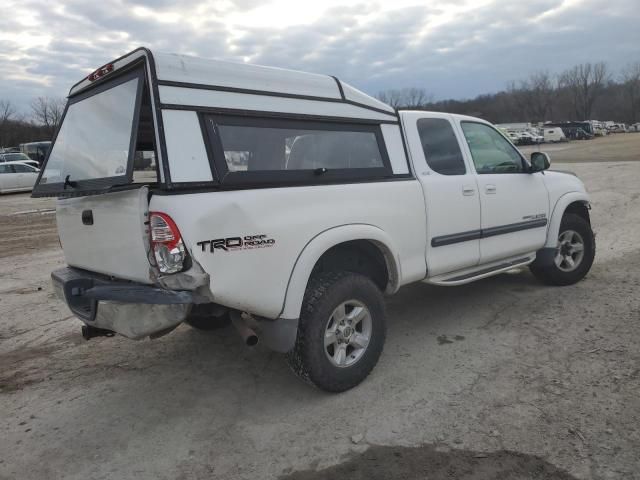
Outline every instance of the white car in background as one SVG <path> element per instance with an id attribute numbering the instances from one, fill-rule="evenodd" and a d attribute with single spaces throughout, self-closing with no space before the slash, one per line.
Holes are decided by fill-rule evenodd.
<path id="1" fill-rule="evenodd" d="M 520 132 L 518 135 L 521 143 L 526 145 L 527 144 L 538 144 L 544 142 L 544 137 L 529 131 L 525 132 Z"/>
<path id="2" fill-rule="evenodd" d="M 16 161 L 20 162 L 33 161 L 32 159 L 25 154 L 21 152 L 7 152 L 3 153 L 0 153 L 0 162 L 16 162 Z"/>
<path id="3" fill-rule="evenodd" d="M 41 164 L 36 161 L 32 159 L 24 153 L 20 152 L 8 152 L 0 154 L 0 162 L 4 163 L 5 162 L 20 162 L 31 166 L 39 170 Z"/>
<path id="4" fill-rule="evenodd" d="M 2 162 L 0 165 L 0 194 L 14 192 L 31 191 L 38 177 L 39 170 L 36 168 L 23 162 Z"/>

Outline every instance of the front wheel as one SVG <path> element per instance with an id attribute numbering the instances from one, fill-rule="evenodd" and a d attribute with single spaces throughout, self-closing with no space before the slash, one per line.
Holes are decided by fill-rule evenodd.
<path id="1" fill-rule="evenodd" d="M 383 348 L 386 332 L 384 301 L 382 294 L 376 285 L 366 276 L 345 272 L 329 272 L 316 275 L 310 281 L 305 294 L 295 346 L 287 355 L 288 364 L 296 374 L 323 390 L 331 392 L 341 392 L 354 387 L 364 380 L 376 365 Z"/>
<path id="2" fill-rule="evenodd" d="M 555 255 L 552 263 L 548 265 L 541 265 L 535 261 L 531 264 L 530 269 L 535 276 L 545 284 L 554 285 L 570 285 L 579 281 L 587 274 L 591 267 L 595 256 L 595 240 L 593 232 L 588 222 L 579 215 L 568 213 L 562 218 Z"/>

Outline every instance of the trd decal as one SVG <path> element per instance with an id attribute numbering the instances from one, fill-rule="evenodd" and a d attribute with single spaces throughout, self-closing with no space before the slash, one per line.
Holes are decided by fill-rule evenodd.
<path id="1" fill-rule="evenodd" d="M 196 245 L 200 246 L 203 252 L 207 251 L 214 253 L 216 249 L 228 252 L 230 251 L 245 250 L 260 248 L 266 248 L 274 246 L 276 241 L 263 234 L 258 235 L 248 235 L 241 237 L 231 237 L 208 240 L 197 242 Z"/>

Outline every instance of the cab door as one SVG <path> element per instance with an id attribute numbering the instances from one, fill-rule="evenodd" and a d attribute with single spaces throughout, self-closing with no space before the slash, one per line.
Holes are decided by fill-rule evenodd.
<path id="1" fill-rule="evenodd" d="M 462 152 L 460 145 L 461 139 L 450 114 L 415 112 L 402 112 L 402 121 L 416 175 L 421 183 L 424 193 L 426 210 L 427 240 L 426 252 L 428 275 L 433 276 L 447 273 L 477 265 L 480 257 L 480 204 L 475 174 Z"/>
<path id="2" fill-rule="evenodd" d="M 476 172 L 480 199 L 482 237 L 480 241 L 480 263 L 483 264 L 536 251 L 545 244 L 549 211 L 549 199 L 542 172 L 530 173 L 527 163 L 519 151 L 498 131 L 492 125 L 480 121 L 463 119 L 458 121 L 461 132 L 465 139 L 465 148 Z"/>

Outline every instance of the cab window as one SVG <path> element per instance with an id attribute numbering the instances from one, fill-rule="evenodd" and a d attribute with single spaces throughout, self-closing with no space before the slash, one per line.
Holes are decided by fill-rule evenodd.
<path id="1" fill-rule="evenodd" d="M 490 126 L 482 123 L 472 122 L 462 122 L 462 129 L 471 153 L 476 170 L 478 174 L 508 173 L 520 173 L 525 171 L 523 159 L 519 153 L 505 137 Z"/>
<path id="2" fill-rule="evenodd" d="M 440 118 L 422 118 L 417 121 L 417 127 L 426 161 L 430 168 L 437 173 L 444 175 L 464 175 L 466 170 L 461 150 L 459 144 L 452 127 L 448 120 Z"/>

